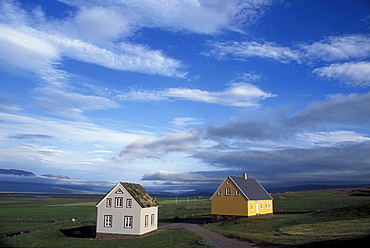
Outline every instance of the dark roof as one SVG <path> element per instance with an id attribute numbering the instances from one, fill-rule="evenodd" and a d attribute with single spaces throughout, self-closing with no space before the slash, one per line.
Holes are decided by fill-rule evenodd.
<path id="1" fill-rule="evenodd" d="M 256 179 L 251 178 L 245 179 L 242 177 L 229 176 L 229 177 L 235 184 L 240 190 L 245 197 L 249 200 L 270 200 L 274 199 L 271 196 Z"/>
<path id="2" fill-rule="evenodd" d="M 120 183 L 138 203 L 141 207 L 145 208 L 148 207 L 152 207 L 156 206 L 156 202 L 155 201 L 140 184 L 130 183 L 122 182 Z"/>
<path id="3" fill-rule="evenodd" d="M 142 208 L 153 207 L 157 206 L 157 205 L 155 201 L 140 184 L 130 183 L 125 182 L 121 182 L 117 184 L 121 184 L 135 200 Z M 117 185 L 116 185 L 95 205 L 97 206 L 108 196 Z"/>

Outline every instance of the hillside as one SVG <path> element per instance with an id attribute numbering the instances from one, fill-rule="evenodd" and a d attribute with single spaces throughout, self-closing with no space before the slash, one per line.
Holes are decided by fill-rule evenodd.
<path id="1" fill-rule="evenodd" d="M 10 175 L 25 176 L 32 176 L 36 177 L 37 176 L 33 173 L 28 171 L 13 169 L 0 169 L 0 174 Z"/>

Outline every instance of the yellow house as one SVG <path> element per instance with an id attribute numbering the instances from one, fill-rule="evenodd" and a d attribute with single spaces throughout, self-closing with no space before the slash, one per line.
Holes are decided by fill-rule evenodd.
<path id="1" fill-rule="evenodd" d="M 242 177 L 228 176 L 218 188 L 211 198 L 212 205 L 211 210 L 211 215 L 214 220 L 221 219 L 232 219 L 239 216 L 248 217 L 254 217 L 264 215 L 273 215 L 273 198 L 256 179 L 248 178 L 245 172 Z"/>

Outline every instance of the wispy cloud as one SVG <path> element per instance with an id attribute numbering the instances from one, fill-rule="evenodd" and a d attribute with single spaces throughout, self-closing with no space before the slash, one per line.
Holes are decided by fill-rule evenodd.
<path id="1" fill-rule="evenodd" d="M 314 69 L 313 73 L 319 76 L 341 81 L 350 86 L 368 87 L 370 85 L 369 78 L 369 62 L 357 61 L 370 57 L 370 37 L 367 35 L 349 35 L 347 36 L 332 36 L 320 41 L 309 44 L 299 44 L 296 48 L 284 47 L 272 42 L 243 41 L 241 42 L 236 41 L 220 42 L 209 42 L 210 50 L 203 53 L 204 55 L 211 56 L 221 59 L 246 59 L 256 57 L 263 59 L 270 59 L 285 63 L 295 62 L 300 63 L 304 62 L 313 66 L 318 59 L 326 62 L 341 61 L 347 61 L 349 62 L 331 64 L 327 66 Z"/>
<path id="2" fill-rule="evenodd" d="M 143 2 L 131 1 L 113 1 L 108 2 L 99 0 L 89 1 L 90 2 L 82 1 L 61 0 L 59 1 L 80 9 L 77 19 L 80 25 L 85 25 L 89 26 L 90 33 L 94 33 L 91 27 L 97 21 L 92 18 L 95 16 L 105 16 L 107 17 L 102 23 L 98 22 L 98 26 L 104 25 L 107 30 L 105 33 L 101 34 L 101 30 L 97 35 L 105 35 L 113 36 L 118 33 L 123 33 L 130 29 L 132 32 L 143 27 L 156 28 L 173 31 L 183 31 L 207 34 L 214 34 L 226 30 L 240 30 L 240 27 L 253 23 L 264 15 L 264 7 L 268 6 L 276 2 L 272 0 L 251 0 L 243 1 L 231 0 L 226 2 L 221 0 L 216 0 L 209 4 L 207 0 L 191 1 L 174 0 L 168 1 L 160 1 L 150 0 Z M 120 27 L 112 28 L 112 24 L 115 24 L 117 19 L 125 25 Z"/>
<path id="3" fill-rule="evenodd" d="M 14 111 L 21 110 L 20 106 L 16 102 L 13 96 L 8 94 L 0 94 L 0 110 L 3 111 Z"/>
<path id="4" fill-rule="evenodd" d="M 192 125 L 197 125 L 204 124 L 204 123 L 201 119 L 197 118 L 185 117 L 178 117 L 171 121 L 171 123 L 172 125 L 178 127 L 184 127 Z"/>
<path id="5" fill-rule="evenodd" d="M 333 36 L 321 41 L 306 45 L 301 45 L 302 50 L 303 49 L 305 56 L 316 58 L 326 61 L 350 60 L 352 59 L 365 58 L 370 56 L 370 37 L 366 35 L 350 35 L 346 36 L 338 36 L 340 37 Z"/>
<path id="6" fill-rule="evenodd" d="M 293 50 L 287 47 L 283 47 L 273 42 L 263 42 L 249 41 L 245 41 L 239 42 L 234 41 L 230 42 L 220 42 L 208 43 L 211 47 L 210 51 L 203 54 L 213 56 L 220 59 L 246 59 L 252 57 L 259 57 L 259 58 L 276 60 L 283 63 L 288 63 L 294 61 L 299 61 L 300 57 L 299 52 Z"/>
<path id="7" fill-rule="evenodd" d="M 357 87 L 370 87 L 370 62 L 347 62 L 349 63 L 337 64 L 331 64 L 330 66 L 317 68 L 313 70 L 313 73 L 321 77 L 333 80 L 338 80 L 350 86 Z"/>
<path id="8" fill-rule="evenodd" d="M 66 90 L 62 90 L 49 87 L 44 87 L 35 89 L 36 94 L 35 99 L 35 105 L 39 108 L 48 112 L 62 116 L 74 119 L 84 119 L 83 114 L 84 111 L 98 110 L 112 108 L 118 108 L 119 104 L 106 98 L 98 96 L 94 96 L 84 95 L 78 93 L 70 92 Z"/>
<path id="9" fill-rule="evenodd" d="M 237 83 L 233 82 L 224 91 L 214 92 L 188 88 L 169 88 L 162 91 L 141 91 L 133 90 L 130 92 L 121 94 L 116 98 L 120 100 L 143 101 L 174 100 L 183 100 L 207 103 L 219 104 L 225 106 L 245 107 L 252 106 L 257 106 L 259 101 L 268 98 L 277 96 L 273 94 L 265 92 L 252 84 L 246 83 Z"/>

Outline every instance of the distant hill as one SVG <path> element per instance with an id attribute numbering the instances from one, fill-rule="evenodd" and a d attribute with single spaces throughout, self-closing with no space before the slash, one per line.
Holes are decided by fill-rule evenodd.
<path id="1" fill-rule="evenodd" d="M 54 193 L 77 194 L 85 194 L 106 193 L 111 189 L 112 185 L 108 182 L 87 181 L 70 179 L 68 176 L 64 176 L 53 174 L 45 174 L 38 176 L 31 172 L 22 170 L 12 169 L 0 169 L 0 192 L 13 192 L 32 193 L 36 192 L 43 193 Z"/>
<path id="2" fill-rule="evenodd" d="M 79 194 L 84 193 L 82 194 L 91 193 L 97 193 L 99 192 L 95 190 L 90 187 L 86 186 L 78 185 L 63 185 L 43 183 L 33 183 L 27 182 L 27 185 L 17 182 L 0 182 L 0 192 L 11 192 L 34 193 L 54 193 L 75 194 Z"/>
<path id="3" fill-rule="evenodd" d="M 306 185 L 300 185 L 288 187 L 270 188 L 266 188 L 266 190 L 270 193 L 277 193 L 290 192 L 305 191 L 320 190 L 335 189 L 354 188 L 360 188 L 370 186 L 367 184 L 360 184 L 340 185 L 331 185 L 313 184 L 310 184 Z"/>
<path id="4" fill-rule="evenodd" d="M 0 169 L 0 174 L 14 175 L 21 176 L 30 176 L 35 177 L 37 176 L 33 173 L 28 171 L 13 169 Z"/>

